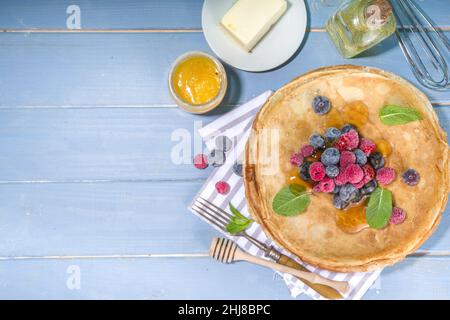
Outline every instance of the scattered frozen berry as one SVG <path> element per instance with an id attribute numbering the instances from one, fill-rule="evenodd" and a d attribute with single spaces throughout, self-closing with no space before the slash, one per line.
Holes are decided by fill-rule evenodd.
<path id="1" fill-rule="evenodd" d="M 361 181 L 357 183 L 353 183 L 353 184 L 357 189 L 361 189 L 365 184 L 365 182 L 363 178 Z"/>
<path id="2" fill-rule="evenodd" d="M 351 201 L 353 203 L 358 203 L 362 200 L 363 196 L 364 195 L 360 192 L 361 191 L 357 189 L 355 192 L 356 195 L 355 195 Z"/>
<path id="3" fill-rule="evenodd" d="M 335 145 L 340 150 L 352 150 L 358 147 L 359 143 L 359 136 L 356 130 L 352 129 L 346 133 L 342 134 L 337 141 Z"/>
<path id="4" fill-rule="evenodd" d="M 309 141 L 312 146 L 316 149 L 319 149 L 324 147 L 325 145 L 325 141 L 323 137 L 319 134 L 314 134 L 310 136 L 310 140 Z"/>
<path id="5" fill-rule="evenodd" d="M 340 164 L 341 168 L 346 168 L 348 165 L 353 164 L 356 162 L 356 156 L 353 152 L 349 151 L 342 151 L 340 157 Z"/>
<path id="6" fill-rule="evenodd" d="M 369 161 L 372 166 L 375 170 L 377 170 L 383 167 L 384 167 L 385 161 L 381 153 L 377 152 L 373 152 L 369 157 Z"/>
<path id="7" fill-rule="evenodd" d="M 230 189 L 230 187 L 228 183 L 224 181 L 218 181 L 215 185 L 215 187 L 218 193 L 224 195 L 228 193 Z"/>
<path id="8" fill-rule="evenodd" d="M 406 170 L 402 175 L 402 181 L 408 185 L 410 186 L 414 186 L 418 184 L 420 180 L 420 176 L 418 172 L 416 170 L 409 168 L 411 169 Z"/>
<path id="9" fill-rule="evenodd" d="M 353 200 L 357 197 L 359 192 L 352 184 L 348 183 L 341 187 L 339 193 L 339 197 L 345 202 L 349 202 Z"/>
<path id="10" fill-rule="evenodd" d="M 323 96 L 317 96 L 313 99 L 312 103 L 312 107 L 315 113 L 320 114 L 318 115 L 323 115 L 329 112 L 331 106 L 330 102 L 328 98 Z"/>
<path id="11" fill-rule="evenodd" d="M 243 176 L 243 164 L 238 162 L 235 162 L 232 168 L 234 173 L 237 175 L 241 177 Z"/>
<path id="12" fill-rule="evenodd" d="M 384 186 L 389 185 L 395 179 L 396 175 L 396 173 L 394 169 L 389 167 L 384 167 L 380 169 L 379 169 L 376 174 L 376 178 L 379 183 Z"/>
<path id="13" fill-rule="evenodd" d="M 342 186 L 337 186 L 335 183 L 335 187 L 333 191 L 331 192 L 334 194 L 338 194 L 341 187 Z"/>
<path id="14" fill-rule="evenodd" d="M 294 153 L 290 158 L 290 163 L 294 166 L 300 166 L 303 162 L 303 157 L 301 153 Z"/>
<path id="15" fill-rule="evenodd" d="M 334 127 L 331 127 L 327 129 L 324 135 L 327 141 L 329 142 L 333 142 L 340 137 L 341 133 L 342 132 L 338 129 Z"/>
<path id="16" fill-rule="evenodd" d="M 311 180 L 311 177 L 309 173 L 309 168 L 311 164 L 312 163 L 308 161 L 304 161 L 302 165 L 300 167 L 299 171 L 299 175 L 302 180 L 307 181 Z"/>
<path id="17" fill-rule="evenodd" d="M 301 149 L 301 151 L 300 151 L 303 157 L 307 157 L 311 156 L 314 152 L 314 147 L 311 145 L 304 145 Z"/>
<path id="18" fill-rule="evenodd" d="M 352 152 L 355 154 L 356 158 L 356 163 L 362 166 L 366 164 L 368 160 L 366 154 L 360 149 L 356 149 Z"/>
<path id="19" fill-rule="evenodd" d="M 392 211 L 391 218 L 390 216 L 389 223 L 395 225 L 400 224 L 405 220 L 406 216 L 406 214 L 404 210 L 398 207 L 394 207 Z"/>
<path id="20" fill-rule="evenodd" d="M 364 173 L 362 169 L 359 165 L 355 164 L 351 164 L 347 166 L 344 171 L 344 175 L 346 176 L 347 181 L 353 184 L 355 184 L 363 180 L 364 176 Z"/>
<path id="21" fill-rule="evenodd" d="M 333 203 L 334 207 L 340 210 L 342 210 L 346 208 L 349 204 L 349 202 L 345 201 L 344 201 L 340 198 L 339 193 L 337 193 L 333 195 Z"/>
<path id="22" fill-rule="evenodd" d="M 328 177 L 325 177 L 317 184 L 319 187 L 320 192 L 329 193 L 330 193 L 334 190 L 335 186 L 334 180 Z"/>
<path id="23" fill-rule="evenodd" d="M 361 188 L 361 193 L 364 195 L 368 195 L 372 193 L 376 188 L 377 186 L 377 182 L 374 180 L 372 180 L 367 183 Z"/>
<path id="24" fill-rule="evenodd" d="M 370 139 L 362 138 L 359 145 L 359 149 L 360 149 L 364 152 L 366 156 L 368 156 L 374 152 L 376 148 L 376 147 L 375 143 L 371 140 Z"/>
<path id="25" fill-rule="evenodd" d="M 215 150 L 212 150 L 209 156 L 208 161 L 213 167 L 217 167 L 222 166 L 225 162 L 226 158 L 225 153 L 221 150 L 217 149 L 213 149 Z"/>
<path id="26" fill-rule="evenodd" d="M 200 169 L 204 169 L 208 167 L 208 159 L 206 155 L 202 154 L 198 154 L 194 157 L 193 161 L 193 165 L 194 163 L 195 168 Z"/>
<path id="27" fill-rule="evenodd" d="M 321 156 L 321 161 L 324 165 L 328 166 L 329 165 L 334 165 L 338 163 L 340 158 L 340 153 L 338 149 L 332 147 L 330 148 L 325 149 Z"/>
<path id="28" fill-rule="evenodd" d="M 373 179 L 374 179 L 375 175 L 375 171 L 369 164 L 365 164 L 367 165 L 362 166 L 362 169 L 364 173 L 364 177 L 363 181 L 366 183 L 367 183 Z"/>
<path id="29" fill-rule="evenodd" d="M 347 178 L 343 171 L 341 171 L 336 177 L 334 180 L 336 185 L 339 186 L 341 186 L 347 183 Z"/>
<path id="30" fill-rule="evenodd" d="M 229 151 L 231 149 L 232 145 L 233 144 L 231 139 L 226 136 L 222 135 L 216 137 L 215 142 L 216 148 L 225 152 Z"/>
<path id="31" fill-rule="evenodd" d="M 330 166 L 326 166 L 325 172 L 328 177 L 333 178 L 337 177 L 339 173 L 339 168 L 335 165 L 328 165 Z"/>
<path id="32" fill-rule="evenodd" d="M 325 176 L 325 169 L 324 165 L 320 162 L 314 162 L 310 165 L 309 170 L 309 174 L 312 180 L 315 181 L 321 181 Z"/>
<path id="33" fill-rule="evenodd" d="M 342 134 L 346 133 L 353 129 L 354 130 L 356 130 L 356 127 L 350 124 L 345 124 L 342 128 L 341 130 Z"/>

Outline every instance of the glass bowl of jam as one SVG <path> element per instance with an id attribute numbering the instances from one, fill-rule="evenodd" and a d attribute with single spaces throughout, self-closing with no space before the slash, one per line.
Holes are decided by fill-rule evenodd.
<path id="1" fill-rule="evenodd" d="M 199 114 L 205 113 L 213 109 L 219 105 L 224 98 L 227 88 L 227 78 L 225 70 L 223 66 L 218 59 L 206 53 L 195 51 L 184 53 L 174 61 L 171 69 L 169 79 L 169 91 L 172 97 L 178 105 L 188 112 Z"/>

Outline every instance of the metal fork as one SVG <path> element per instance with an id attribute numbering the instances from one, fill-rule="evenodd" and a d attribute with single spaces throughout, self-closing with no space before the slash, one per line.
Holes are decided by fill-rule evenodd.
<path id="1" fill-rule="evenodd" d="M 211 223 L 225 233 L 229 234 L 226 228 L 227 224 L 230 222 L 232 215 L 206 199 L 199 197 L 193 203 L 192 208 L 194 211 L 206 220 Z M 306 268 L 289 257 L 281 253 L 271 246 L 268 246 L 249 235 L 245 230 L 237 234 L 233 234 L 233 236 L 241 236 L 245 238 L 264 252 L 265 256 L 278 263 L 284 265 L 304 271 L 309 272 Z M 327 299 L 341 299 L 343 297 L 338 291 L 331 287 L 322 284 L 312 283 L 305 279 L 299 278 L 301 281 Z"/>
<path id="2" fill-rule="evenodd" d="M 398 39 L 400 47 L 418 81 L 428 88 L 440 91 L 445 91 L 450 89 L 450 75 L 448 66 L 445 58 L 443 54 L 444 50 L 450 52 L 450 42 L 441 30 L 437 29 L 432 21 L 421 8 L 416 5 L 413 0 L 397 0 L 391 2 L 399 28 L 395 31 Z M 422 56 L 418 51 L 422 52 Z"/>

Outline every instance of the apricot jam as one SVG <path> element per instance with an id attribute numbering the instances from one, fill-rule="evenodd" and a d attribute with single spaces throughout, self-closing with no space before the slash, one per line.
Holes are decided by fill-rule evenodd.
<path id="1" fill-rule="evenodd" d="M 195 57 L 190 57 L 180 63 L 175 69 L 172 78 L 172 84 L 175 92 L 181 99 L 190 104 L 195 105 L 201 105 L 207 103 L 218 95 L 221 85 L 221 80 L 218 68 L 212 60 L 204 56 L 193 56 Z"/>

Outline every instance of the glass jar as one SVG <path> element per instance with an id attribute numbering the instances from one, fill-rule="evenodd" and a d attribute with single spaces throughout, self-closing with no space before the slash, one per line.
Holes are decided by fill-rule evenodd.
<path id="1" fill-rule="evenodd" d="M 393 34 L 396 28 L 396 24 L 395 19 L 391 5 L 388 0 L 350 0 L 343 3 L 326 24 L 326 29 L 328 33 L 341 55 L 346 58 L 351 58 L 372 47 Z"/>

